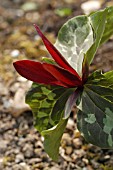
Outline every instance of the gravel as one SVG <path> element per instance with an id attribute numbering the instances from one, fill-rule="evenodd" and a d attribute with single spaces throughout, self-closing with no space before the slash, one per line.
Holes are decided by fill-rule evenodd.
<path id="1" fill-rule="evenodd" d="M 1 112 L 0 117 L 0 123 L 1 127 L 0 132 L 0 170 L 72 170 L 81 170 L 79 169 L 86 170 L 94 170 L 92 169 L 105 170 L 101 167 L 109 166 L 113 167 L 113 154 L 112 150 L 103 150 L 90 144 L 87 144 L 83 137 L 80 134 L 76 128 L 76 116 L 71 117 L 68 124 L 65 132 L 62 138 L 61 145 L 59 152 L 59 158 L 58 162 L 55 162 L 51 160 L 45 152 L 44 150 L 43 143 L 43 139 L 33 126 L 33 120 L 32 113 L 29 111 L 24 113 L 17 118 L 8 113 Z M 74 131 L 72 128 L 74 124 Z"/>

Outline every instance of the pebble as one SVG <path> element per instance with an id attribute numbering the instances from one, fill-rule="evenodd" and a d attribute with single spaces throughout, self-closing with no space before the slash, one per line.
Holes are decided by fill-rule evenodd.
<path id="1" fill-rule="evenodd" d="M 40 158 L 31 158 L 29 162 L 29 164 L 35 164 L 41 162 L 43 160 Z"/>
<path id="2" fill-rule="evenodd" d="M 75 138 L 79 138 L 81 135 L 81 134 L 78 130 L 77 128 L 74 132 L 74 136 Z"/>
<path id="3" fill-rule="evenodd" d="M 37 10 L 38 6 L 37 4 L 39 3 L 29 2 L 25 2 L 27 3 L 24 3 L 21 7 L 22 10 L 26 11 Z"/>
<path id="4" fill-rule="evenodd" d="M 20 151 L 20 149 L 18 148 L 12 148 L 11 146 L 11 150 L 9 147 L 5 154 L 6 156 L 15 155 L 19 153 Z"/>
<path id="5" fill-rule="evenodd" d="M 66 127 L 71 130 L 75 129 L 75 123 L 73 119 L 69 118 L 68 122 Z"/>
<path id="6" fill-rule="evenodd" d="M 28 106 L 25 102 L 25 89 L 21 88 L 18 88 L 18 90 L 16 92 L 11 106 L 12 112 L 11 111 L 12 115 L 15 115 L 13 116 L 17 117 L 24 112 L 30 110 L 29 104 Z"/>
<path id="7" fill-rule="evenodd" d="M 19 50 L 16 49 L 12 51 L 11 54 L 12 57 L 18 57 L 20 54 Z"/>
<path id="8" fill-rule="evenodd" d="M 78 157 L 74 152 L 73 154 L 72 152 L 71 157 L 74 162 L 77 162 L 75 161 L 79 158 Z"/>
<path id="9" fill-rule="evenodd" d="M 28 129 L 29 129 L 28 124 L 26 120 L 25 120 L 23 121 L 19 124 L 18 132 L 20 136 L 21 135 L 22 135 L 27 133 Z"/>
<path id="10" fill-rule="evenodd" d="M 5 132 L 3 136 L 4 136 L 4 140 L 5 138 L 8 142 L 8 143 L 12 141 L 13 140 L 15 135 L 15 131 L 12 132 L 12 130 L 7 130 L 9 131 Z"/>
<path id="11" fill-rule="evenodd" d="M 22 137 L 20 137 L 18 142 L 18 146 L 23 147 L 24 147 L 24 146 L 26 142 L 26 138 Z"/>
<path id="12" fill-rule="evenodd" d="M 37 141 L 35 144 L 35 147 L 38 148 L 43 148 L 43 143 L 41 141 Z"/>
<path id="13" fill-rule="evenodd" d="M 98 10 L 101 6 L 101 5 L 100 1 L 95 0 L 92 0 L 82 3 L 81 7 L 83 10 L 85 14 L 89 14 L 93 11 L 94 11 Z"/>
<path id="14" fill-rule="evenodd" d="M 34 152 L 37 157 L 41 156 L 42 152 L 42 148 L 36 148 L 35 147 Z"/>
<path id="15" fill-rule="evenodd" d="M 17 164 L 12 167 L 12 170 L 30 170 L 30 168 L 27 164 L 23 162 L 24 163 Z"/>
<path id="16" fill-rule="evenodd" d="M 22 82 L 27 82 L 28 80 L 26 78 L 22 77 L 19 76 L 17 79 L 17 81 Z"/>
<path id="17" fill-rule="evenodd" d="M 62 137 L 62 145 L 71 145 L 72 143 L 72 139 L 68 133 L 64 133 Z"/>
<path id="18" fill-rule="evenodd" d="M 78 157 L 79 158 L 83 157 L 86 153 L 84 150 L 80 149 L 75 149 L 73 154 L 76 154 Z"/>
<path id="19" fill-rule="evenodd" d="M 27 144 L 29 143 L 25 144 L 22 150 L 24 154 L 24 156 L 27 158 L 29 158 L 33 157 L 34 153 L 33 145 L 31 144 Z"/>
<path id="20" fill-rule="evenodd" d="M 57 165 L 56 167 L 54 166 L 49 169 L 47 170 L 60 170 L 60 169 Z"/>
<path id="21" fill-rule="evenodd" d="M 93 159 L 90 161 L 95 169 L 98 169 L 99 165 L 99 163 L 97 162 Z"/>
<path id="22" fill-rule="evenodd" d="M 79 148 L 82 146 L 82 140 L 81 142 L 80 138 L 75 138 L 74 140 L 73 138 L 73 143 L 74 147 L 78 149 Z"/>
<path id="23" fill-rule="evenodd" d="M 5 151 L 6 153 L 8 142 L 9 141 L 4 140 L 0 140 L 0 152 L 2 155 Z"/>
<path id="24" fill-rule="evenodd" d="M 24 155 L 22 153 L 18 153 L 20 154 L 17 154 L 15 159 L 15 163 L 19 163 L 23 161 L 24 161 Z"/>
<path id="25" fill-rule="evenodd" d="M 82 160 L 87 166 L 89 164 L 89 160 L 85 158 L 83 158 Z"/>
<path id="26" fill-rule="evenodd" d="M 73 152 L 73 148 L 71 146 L 67 146 L 65 149 L 66 154 L 69 155 Z"/>
<path id="27" fill-rule="evenodd" d="M 64 159 L 65 160 L 69 162 L 70 162 L 72 161 L 71 157 L 65 154 L 65 150 L 64 149 L 60 147 L 60 151 L 59 149 L 60 153 L 60 154 Z"/>
<path id="28" fill-rule="evenodd" d="M 88 170 L 87 167 L 83 167 L 83 169 L 81 170 Z"/>
<path id="29" fill-rule="evenodd" d="M 105 157 L 104 155 L 104 159 L 107 159 L 105 160 L 110 159 L 110 155 L 106 155 Z"/>

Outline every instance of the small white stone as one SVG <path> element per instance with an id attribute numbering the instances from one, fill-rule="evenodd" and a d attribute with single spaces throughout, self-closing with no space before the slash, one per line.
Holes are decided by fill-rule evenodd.
<path id="1" fill-rule="evenodd" d="M 101 5 L 100 1 L 96 0 L 92 0 L 82 3 L 81 7 L 83 10 L 85 14 L 89 14 L 94 11 L 98 10 L 101 6 Z"/>
<path id="2" fill-rule="evenodd" d="M 24 15 L 24 11 L 20 9 L 18 9 L 16 14 L 18 17 L 22 17 Z"/>
<path id="3" fill-rule="evenodd" d="M 43 142 L 44 141 L 44 137 L 42 135 L 41 137 L 41 141 Z"/>
<path id="4" fill-rule="evenodd" d="M 30 170 L 30 167 L 24 162 L 23 162 L 19 164 L 21 166 L 22 170 Z"/>
<path id="5" fill-rule="evenodd" d="M 20 154 L 16 155 L 16 157 L 15 162 L 18 163 L 24 160 L 24 158 L 23 154 Z"/>
<path id="6" fill-rule="evenodd" d="M 4 160 L 4 158 L 2 157 L 0 157 L 0 164 L 3 164 Z"/>
<path id="7" fill-rule="evenodd" d="M 17 79 L 19 82 L 26 82 L 28 80 L 26 78 L 22 77 L 19 76 Z"/>
<path id="8" fill-rule="evenodd" d="M 12 57 L 18 57 L 20 53 L 19 50 L 16 49 L 12 51 L 11 54 Z"/>
<path id="9" fill-rule="evenodd" d="M 35 40 L 37 41 L 41 39 L 39 35 L 35 35 L 34 37 L 34 41 Z"/>
<path id="10" fill-rule="evenodd" d="M 104 155 L 104 159 L 110 159 L 110 155 L 106 155 L 105 157 Z"/>

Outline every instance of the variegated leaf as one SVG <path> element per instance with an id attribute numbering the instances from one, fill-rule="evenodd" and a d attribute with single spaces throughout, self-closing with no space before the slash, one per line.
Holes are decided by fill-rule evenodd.
<path id="1" fill-rule="evenodd" d="M 100 72 L 95 72 L 95 75 L 94 73 L 89 77 L 89 81 L 84 85 L 84 90 L 82 94 L 81 101 L 78 107 L 80 110 L 77 115 L 78 119 L 78 129 L 82 132 L 84 136 L 87 141 L 102 148 L 113 148 L 113 71 L 103 74 Z"/>
<path id="2" fill-rule="evenodd" d="M 26 103 L 28 103 L 32 109 L 34 117 L 34 123 L 36 128 L 44 137 L 44 147 L 49 156 L 53 158 L 52 159 L 56 160 L 58 157 L 60 142 L 61 138 L 67 122 L 69 115 L 65 118 L 64 117 L 64 111 L 66 103 L 69 97 L 75 90 L 74 88 L 70 88 L 70 89 L 58 86 L 51 86 L 36 84 L 34 83 L 32 86 L 31 90 L 27 93 L 26 99 Z M 70 107 L 70 113 L 71 111 L 71 104 Z"/>
<path id="3" fill-rule="evenodd" d="M 34 118 L 34 124 L 36 128 L 39 132 L 41 132 L 50 128 L 55 124 L 52 120 L 50 116 L 55 104 L 59 98 L 67 89 L 63 87 L 55 86 L 49 86 L 40 84 L 36 84 L 34 82 L 31 88 L 28 92 L 26 96 L 26 103 L 29 104 L 33 112 Z M 59 117 L 61 118 L 62 113 L 61 111 L 61 115 Z M 64 110 L 63 106 L 62 109 L 63 110 Z"/>
<path id="4" fill-rule="evenodd" d="M 84 56 L 84 55 L 92 45 L 94 41 L 93 36 L 93 31 L 88 18 L 88 17 L 84 15 L 82 16 L 75 17 L 71 19 L 66 23 L 63 25 L 58 34 L 58 38 L 55 44 L 56 47 L 68 62 L 78 73 L 81 77 L 82 75 L 82 64 Z"/>

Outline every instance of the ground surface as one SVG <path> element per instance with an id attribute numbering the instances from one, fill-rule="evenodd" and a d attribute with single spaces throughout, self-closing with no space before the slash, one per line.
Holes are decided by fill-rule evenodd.
<path id="1" fill-rule="evenodd" d="M 32 24 L 35 23 L 39 25 L 51 42 L 55 43 L 55 38 L 59 29 L 64 22 L 73 16 L 75 16 L 83 13 L 81 6 L 85 1 L 73 0 L 60 0 L 56 1 L 52 0 L 51 1 L 45 0 L 31 0 L 32 4 L 29 4 L 29 0 L 6 0 L 4 1 L 0 1 L 0 52 L 0 92 L 0 170 L 73 170 L 95 170 L 93 169 L 102 170 L 113 170 L 113 150 L 104 150 L 87 143 L 77 130 L 76 125 L 76 109 L 73 109 L 70 120 L 69 118 L 67 127 L 62 139 L 59 157 L 59 161 L 56 163 L 51 160 L 44 151 L 43 144 L 43 139 L 33 127 L 33 118 L 29 107 L 24 102 L 24 97 L 26 92 L 31 85 L 31 82 L 19 76 L 15 71 L 12 65 L 13 61 L 21 59 L 32 59 L 39 60 L 43 56 L 47 56 L 47 53 L 39 37 L 38 37 Z M 105 72 L 113 69 L 113 41 L 112 39 L 99 49 L 93 63 L 90 68 L 91 72 L 96 69 L 101 69 Z M 60 14 L 57 9 L 65 7 L 71 9 L 71 12 L 69 16 Z M 105 7 L 107 5 L 113 4 L 113 1 L 108 1 L 100 0 L 101 7 Z"/>

